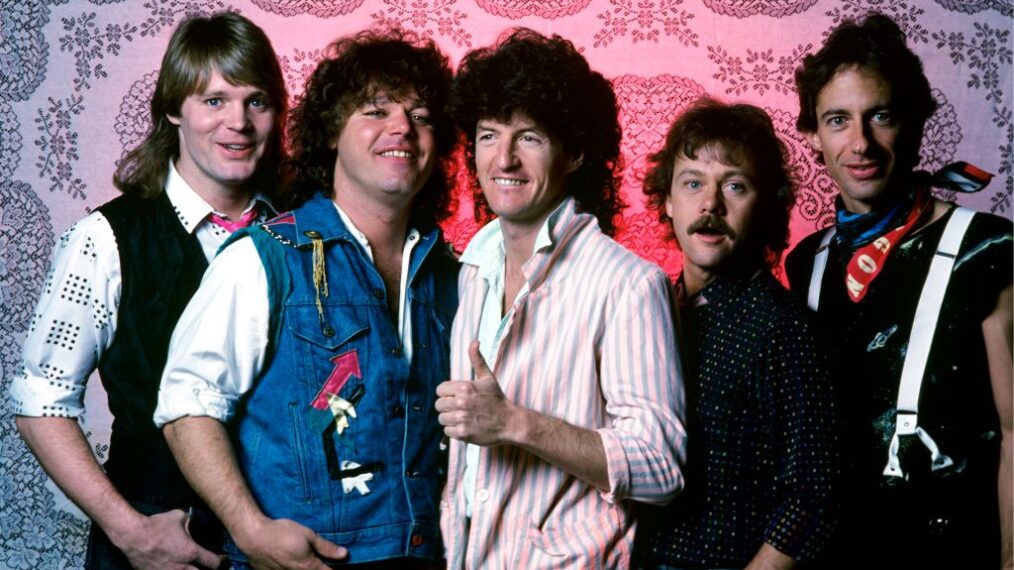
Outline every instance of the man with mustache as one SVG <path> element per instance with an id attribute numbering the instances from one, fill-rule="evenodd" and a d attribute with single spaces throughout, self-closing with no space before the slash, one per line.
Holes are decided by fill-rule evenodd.
<path id="1" fill-rule="evenodd" d="M 521 29 L 465 56 L 456 75 L 452 104 L 455 120 L 467 136 L 471 170 L 482 192 L 480 199 L 499 217 L 480 230 L 462 254 L 461 303 L 452 334 L 452 377 L 437 388 L 439 420 L 452 440 L 441 517 L 449 568 L 495 570 L 629 568 L 634 529 L 632 501 L 667 503 L 682 486 L 681 463 L 685 439 L 682 421 L 682 385 L 671 317 L 668 279 L 660 269 L 638 258 L 609 238 L 619 206 L 618 187 L 620 133 L 616 98 L 609 84 L 567 40 Z"/>
<path id="2" fill-rule="evenodd" d="M 219 566 L 222 531 L 182 476 L 160 432 L 150 423 L 171 332 L 214 254 L 233 230 L 275 215 L 266 195 L 273 193 L 282 152 L 282 126 L 287 97 L 283 76 L 270 41 L 259 27 L 236 13 L 187 18 L 176 28 L 165 51 L 150 107 L 152 132 L 122 160 L 112 180 L 122 194 L 77 223 L 61 238 L 51 273 L 24 346 L 24 362 L 11 387 L 18 430 L 51 478 L 92 520 L 84 567 L 107 569 L 147 568 L 160 570 Z M 98 465 L 79 425 L 87 379 L 96 369 L 106 391 L 113 420 L 108 462 Z"/>
<path id="3" fill-rule="evenodd" d="M 398 569 L 433 568 L 442 555 L 437 511 L 443 463 L 440 428 L 433 408 L 436 386 L 448 376 L 449 333 L 457 301 L 457 265 L 436 223 L 448 215 L 449 189 L 445 166 L 457 138 L 444 106 L 452 79 L 447 59 L 432 41 L 391 31 L 362 33 L 331 43 L 309 80 L 290 121 L 287 197 L 296 209 L 237 236 L 220 252 L 174 333 L 155 416 L 185 474 L 229 530 L 226 551 L 234 568 L 341 568 Z"/>
<path id="4" fill-rule="evenodd" d="M 932 175 L 916 171 L 923 128 L 937 106 L 918 57 L 907 47 L 904 34 L 890 18 L 875 14 L 860 22 L 846 22 L 835 29 L 818 52 L 807 56 L 795 74 L 801 108 L 796 127 L 805 135 L 839 188 L 835 226 L 805 238 L 786 260 L 791 289 L 807 299 L 830 335 L 848 419 L 850 473 L 846 515 L 834 561 L 844 567 L 997 568 L 1012 568 L 1014 457 L 1014 374 L 1012 370 L 1012 230 L 1010 221 L 955 206 L 932 197 L 930 186 L 973 192 L 989 181 L 989 175 L 961 162 Z"/>
<path id="5" fill-rule="evenodd" d="M 787 243 L 789 218 L 795 191 L 786 163 L 786 151 L 765 111 L 751 105 L 728 105 L 704 98 L 682 114 L 670 128 L 664 147 L 653 155 L 643 189 L 660 220 L 670 227 L 683 254 L 683 270 L 677 284 L 681 342 L 687 364 L 688 453 L 686 490 L 672 505 L 641 509 L 636 551 L 640 567 L 655 569 L 710 568 L 786 569 L 818 557 L 834 525 L 833 490 L 839 474 L 835 401 L 826 372 L 823 348 L 817 343 L 805 307 L 771 275 Z"/>

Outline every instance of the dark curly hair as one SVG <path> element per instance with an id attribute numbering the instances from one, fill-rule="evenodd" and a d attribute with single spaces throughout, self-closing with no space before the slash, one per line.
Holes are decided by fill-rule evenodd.
<path id="1" fill-rule="evenodd" d="M 477 122 L 487 118 L 507 123 L 518 112 L 528 117 L 561 143 L 566 153 L 573 157 L 582 156 L 581 166 L 567 177 L 567 194 L 574 197 L 582 210 L 596 216 L 602 231 L 611 235 L 615 230 L 615 218 L 624 205 L 620 193 L 622 163 L 620 155 L 621 134 L 616 97 L 611 85 L 601 74 L 591 70 L 586 60 L 570 42 L 557 35 L 548 38 L 532 30 L 519 28 L 503 34 L 494 46 L 474 50 L 466 54 L 457 70 L 450 106 L 454 121 L 466 137 L 466 157 L 475 197 L 477 219 L 488 217 L 489 210 L 475 177 L 475 137 Z"/>
<path id="2" fill-rule="evenodd" d="M 925 124 L 937 107 L 919 57 L 907 47 L 904 33 L 892 19 L 879 13 L 872 13 L 859 23 L 847 20 L 834 29 L 818 52 L 807 55 L 795 73 L 795 81 L 799 97 L 800 111 L 796 124 L 797 129 L 804 133 L 813 133 L 818 129 L 816 110 L 819 93 L 841 69 L 855 67 L 876 73 L 891 84 L 892 109 L 902 126 L 898 147 L 899 165 L 910 169 L 918 163 L 918 155 Z"/>
<path id="3" fill-rule="evenodd" d="M 717 151 L 723 163 L 743 166 L 748 163 L 753 169 L 752 181 L 760 195 L 753 219 L 761 221 L 756 225 L 760 244 L 764 246 L 765 259 L 769 266 L 775 266 L 788 245 L 790 216 L 795 199 L 795 181 L 788 165 L 788 154 L 786 146 L 777 136 L 770 117 L 765 111 L 753 105 L 743 104 L 730 105 L 708 98 L 702 98 L 681 114 L 669 129 L 663 148 L 649 156 L 649 168 L 645 176 L 643 190 L 648 199 L 648 206 L 657 213 L 659 221 L 666 225 L 670 239 L 675 239 L 671 218 L 666 212 L 665 205 L 671 190 L 676 160 L 682 157 L 695 159 L 702 150 Z"/>
<path id="4" fill-rule="evenodd" d="M 411 223 L 420 229 L 430 229 L 450 214 L 450 178 L 454 170 L 450 155 L 457 141 L 453 123 L 445 109 L 450 90 L 452 74 L 447 58 L 430 39 L 423 40 L 408 32 L 393 29 L 385 31 L 367 31 L 339 39 L 328 46 L 325 57 L 307 80 L 304 91 L 289 118 L 288 144 L 291 155 L 284 168 L 286 184 L 283 194 L 285 208 L 296 208 L 318 191 L 332 188 L 337 149 L 331 147 L 342 131 L 351 112 L 382 91 L 396 100 L 413 92 L 426 104 L 436 140 L 437 162 L 433 173 L 413 201 Z"/>
<path id="5" fill-rule="evenodd" d="M 151 132 L 138 146 L 129 152 L 119 164 L 113 178 L 114 184 L 121 192 L 146 198 L 158 196 L 163 190 L 169 167 L 169 159 L 178 160 L 180 151 L 179 128 L 169 121 L 169 116 L 179 116 L 183 102 L 188 96 L 203 91 L 210 80 L 213 71 L 218 71 L 230 84 L 255 86 L 265 92 L 275 112 L 274 129 L 250 186 L 270 196 L 277 186 L 277 174 L 284 155 L 282 141 L 287 100 L 284 78 L 272 45 L 263 30 L 239 14 L 224 12 L 208 16 L 192 16 L 182 21 L 173 33 L 162 60 L 158 78 L 150 104 Z"/>

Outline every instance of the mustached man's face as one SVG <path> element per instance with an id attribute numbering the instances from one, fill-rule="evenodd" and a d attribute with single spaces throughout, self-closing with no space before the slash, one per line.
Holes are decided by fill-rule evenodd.
<path id="1" fill-rule="evenodd" d="M 672 219 L 674 232 L 683 254 L 685 284 L 694 292 L 724 272 L 739 269 L 731 266 L 751 239 L 758 196 L 753 180 L 754 174 L 752 164 L 739 165 L 725 163 L 719 149 L 706 147 L 699 150 L 695 159 L 680 154 L 674 164 L 672 184 L 665 204 L 666 212 Z"/>

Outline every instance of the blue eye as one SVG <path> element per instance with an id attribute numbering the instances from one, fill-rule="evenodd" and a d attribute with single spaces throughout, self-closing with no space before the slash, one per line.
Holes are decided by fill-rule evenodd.
<path id="1" fill-rule="evenodd" d="M 205 104 L 212 107 L 219 107 L 222 103 L 222 99 L 218 97 L 210 97 L 205 100 Z"/>

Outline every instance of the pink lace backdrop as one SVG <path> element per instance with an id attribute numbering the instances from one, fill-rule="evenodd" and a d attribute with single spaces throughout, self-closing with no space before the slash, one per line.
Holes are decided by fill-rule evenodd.
<path id="1" fill-rule="evenodd" d="M 80 568 L 87 522 L 51 484 L 13 429 L 7 387 L 18 365 L 22 343 L 57 239 L 74 221 L 116 194 L 109 181 L 118 159 L 148 132 L 147 105 L 165 44 L 174 26 L 188 13 L 239 10 L 266 29 L 273 40 L 294 95 L 329 40 L 371 26 L 398 26 L 433 38 L 456 62 L 467 50 L 490 44 L 505 28 L 524 26 L 570 38 L 596 68 L 613 81 L 620 103 L 623 134 L 625 212 L 617 240 L 676 275 L 680 256 L 653 215 L 646 211 L 639 185 L 647 155 L 658 147 L 673 117 L 702 94 L 756 104 L 768 110 L 790 150 L 801 187 L 792 223 L 792 242 L 831 221 L 834 185 L 793 126 L 798 109 L 792 75 L 803 54 L 815 49 L 837 23 L 877 10 L 896 18 L 924 63 L 940 108 L 926 127 L 922 167 L 931 170 L 958 159 L 970 161 L 997 175 L 990 187 L 976 195 L 946 196 L 979 210 L 1012 217 L 1012 16 L 1013 0 L 123 0 L 24 0 L 0 3 L 0 366 L 0 569 Z M 100 460 L 106 457 L 109 419 L 100 385 L 90 382 L 83 424 Z M 460 250 L 476 230 L 468 190 L 459 190 L 459 208 L 444 227 L 449 240 Z"/>

